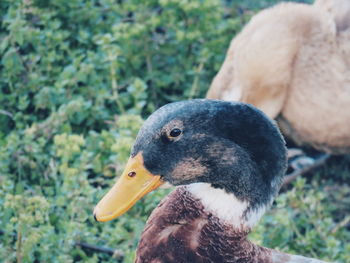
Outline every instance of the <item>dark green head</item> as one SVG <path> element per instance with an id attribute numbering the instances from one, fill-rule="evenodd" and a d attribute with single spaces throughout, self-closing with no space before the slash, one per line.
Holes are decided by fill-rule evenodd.
<path id="1" fill-rule="evenodd" d="M 213 187 L 223 189 L 233 194 L 240 200 L 248 201 L 252 207 L 269 203 L 279 190 L 286 167 L 286 150 L 283 138 L 275 124 L 263 113 L 254 107 L 243 103 L 228 102 L 212 100 L 192 100 L 168 104 L 160 108 L 147 119 L 140 131 L 132 150 L 132 157 L 142 152 L 145 168 L 153 174 L 161 175 L 163 180 L 174 185 L 181 185 L 199 182 L 210 183 Z"/>

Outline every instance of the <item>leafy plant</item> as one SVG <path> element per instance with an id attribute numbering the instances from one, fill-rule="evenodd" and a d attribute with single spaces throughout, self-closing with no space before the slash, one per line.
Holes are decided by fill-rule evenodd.
<path id="1" fill-rule="evenodd" d="M 278 1 L 163 0 L 137 1 L 93 0 L 2 0 L 0 4 L 1 23 L 0 28 L 0 257 L 2 262 L 127 262 L 133 262 L 135 248 L 148 215 L 168 191 L 162 190 L 151 193 L 124 216 L 114 221 L 102 224 L 93 221 L 92 209 L 114 181 L 114 175 L 120 173 L 129 155 L 131 145 L 144 118 L 161 105 L 173 101 L 204 96 L 211 80 L 220 67 L 230 40 L 257 9 Z M 267 216 L 252 237 L 267 246 L 327 259 L 349 262 L 344 252 L 349 250 L 349 230 L 345 221 L 348 210 L 340 207 L 340 203 L 331 200 L 348 200 L 349 184 L 341 187 L 337 196 L 330 192 L 322 192 L 326 187 L 324 183 L 313 185 L 299 180 L 293 190 L 280 196 L 276 208 Z M 117 249 L 113 256 L 86 249 L 79 244 L 83 242 Z M 349 170 L 342 177 L 349 178 Z"/>

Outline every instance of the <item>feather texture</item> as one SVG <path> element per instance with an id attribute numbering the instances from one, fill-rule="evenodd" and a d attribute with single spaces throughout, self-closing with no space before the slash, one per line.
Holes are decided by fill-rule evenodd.
<path id="1" fill-rule="evenodd" d="M 177 188 L 163 200 L 153 212 L 148 220 L 140 241 L 137 251 L 137 256 L 136 263 L 142 263 L 146 262 L 159 263 L 171 262 L 182 263 L 210 263 L 214 262 L 227 263 L 289 263 L 293 262 L 298 263 L 319 263 L 324 262 L 318 260 L 285 254 L 284 253 L 258 246 L 250 242 L 247 238 L 250 229 L 243 226 L 237 227 L 232 224 L 223 222 L 220 218 L 207 211 L 200 199 L 195 198 L 185 186 Z"/>

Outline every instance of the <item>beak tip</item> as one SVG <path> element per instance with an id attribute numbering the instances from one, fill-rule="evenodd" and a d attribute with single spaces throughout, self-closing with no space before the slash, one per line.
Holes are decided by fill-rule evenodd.
<path id="1" fill-rule="evenodd" d="M 93 212 L 93 216 L 95 221 L 98 222 L 100 222 L 100 220 L 98 220 L 98 215 L 97 217 L 98 211 L 98 210 L 97 206 L 96 206 Z"/>

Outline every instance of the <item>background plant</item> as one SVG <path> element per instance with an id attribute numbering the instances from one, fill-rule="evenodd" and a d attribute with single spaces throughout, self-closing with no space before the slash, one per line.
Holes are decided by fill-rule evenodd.
<path id="1" fill-rule="evenodd" d="M 0 4 L 1 23 L 0 28 L 0 235 L 0 260 L 7 262 L 132 262 L 139 235 L 150 212 L 168 191 L 156 191 L 142 200 L 126 215 L 109 223 L 95 223 L 92 218 L 92 208 L 114 181 L 114 176 L 120 172 L 129 154 L 130 147 L 144 118 L 157 108 L 168 102 L 204 96 L 211 80 L 220 67 L 230 40 L 258 9 L 271 5 L 278 1 L 160 0 L 141 1 L 111 0 L 2 0 Z M 293 189 L 284 193 L 278 198 L 275 207 L 253 233 L 251 238 L 264 245 L 295 253 L 343 262 L 350 262 L 345 252 L 349 250 L 349 209 L 348 160 L 340 162 L 336 160 L 335 165 L 322 171 L 322 176 L 312 182 L 298 181 Z M 117 249 L 114 259 L 108 255 L 77 247 L 78 241 Z"/>

